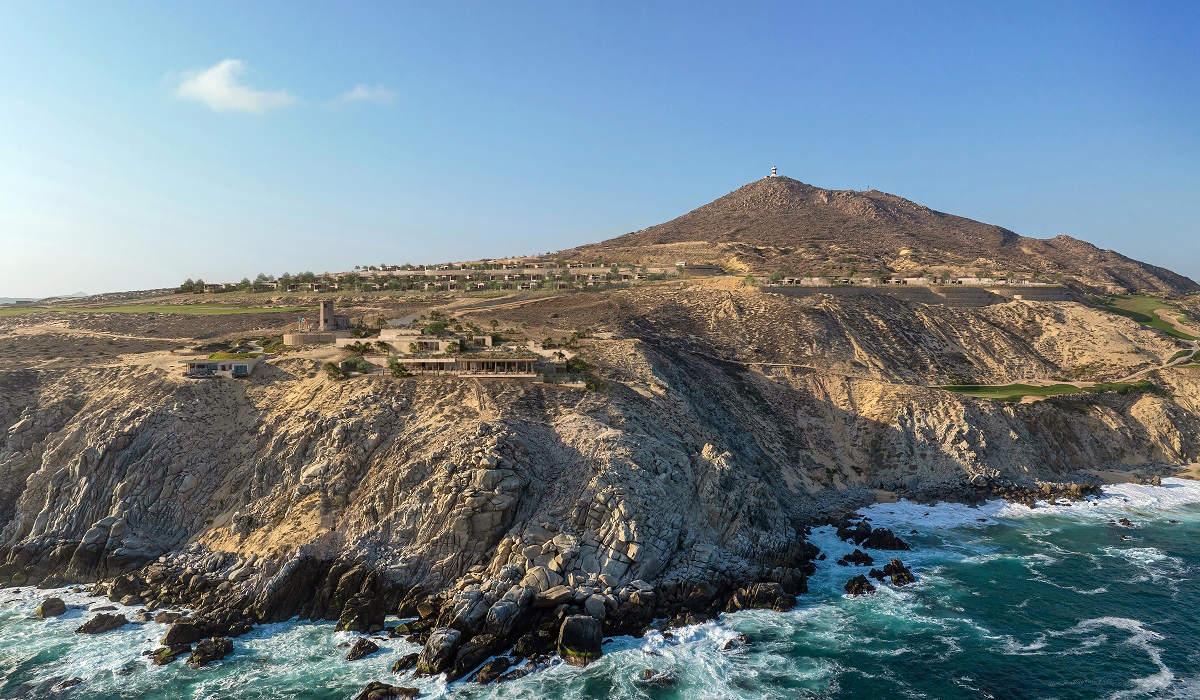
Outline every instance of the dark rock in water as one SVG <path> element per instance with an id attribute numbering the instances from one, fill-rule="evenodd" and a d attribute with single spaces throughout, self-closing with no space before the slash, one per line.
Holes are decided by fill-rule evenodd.
<path id="1" fill-rule="evenodd" d="M 152 651 L 143 652 L 150 657 L 153 664 L 157 666 L 167 665 L 175 660 L 180 656 L 188 653 L 192 650 L 190 645 L 183 645 L 175 647 L 160 647 Z"/>
<path id="2" fill-rule="evenodd" d="M 489 661 L 482 666 L 474 678 L 475 682 L 482 684 L 486 684 L 495 682 L 506 672 L 512 667 L 512 661 L 507 657 L 499 657 Z"/>
<path id="3" fill-rule="evenodd" d="M 170 625 L 160 640 L 160 644 L 167 647 L 173 647 L 189 645 L 197 642 L 205 636 L 202 632 L 194 623 L 180 621 Z"/>
<path id="4" fill-rule="evenodd" d="M 884 572 L 878 569 L 872 568 L 867 574 L 867 576 L 880 582 L 884 581 L 887 578 Z"/>
<path id="5" fill-rule="evenodd" d="M 466 676 L 486 660 L 501 650 L 502 640 L 487 634 L 480 634 L 463 644 L 458 651 L 453 666 L 447 674 L 447 681 L 453 681 Z"/>
<path id="6" fill-rule="evenodd" d="M 75 678 L 65 679 L 58 682 L 51 688 L 52 692 L 58 693 L 80 684 L 84 681 L 80 678 L 76 677 Z"/>
<path id="7" fill-rule="evenodd" d="M 558 641 L 558 653 L 561 658 L 571 665 L 583 667 L 599 659 L 602 654 L 601 646 L 603 637 L 600 623 L 589 615 L 573 615 L 566 618 L 560 627 Z"/>
<path id="8" fill-rule="evenodd" d="M 419 656 L 419 653 L 414 652 L 401 657 L 392 665 L 391 672 L 394 674 L 398 674 L 416 667 Z"/>
<path id="9" fill-rule="evenodd" d="M 89 609 L 89 612 L 102 612 L 113 611 L 117 610 L 117 607 L 112 605 L 104 605 L 95 607 Z"/>
<path id="10" fill-rule="evenodd" d="M 770 609 L 782 612 L 792 609 L 795 604 L 795 597 L 787 594 L 779 583 L 756 583 L 751 586 L 740 589 L 730 598 L 725 608 L 725 612 L 734 612 L 745 609 Z"/>
<path id="11" fill-rule="evenodd" d="M 656 671 L 650 668 L 645 668 L 640 677 L 641 682 L 647 685 L 658 687 L 665 687 L 674 685 L 677 681 L 675 674 L 668 671 Z"/>
<path id="12" fill-rule="evenodd" d="M 1127 518 L 1121 518 L 1116 521 L 1121 525 L 1127 527 L 1132 527 L 1133 523 Z"/>
<path id="13" fill-rule="evenodd" d="M 846 583 L 844 588 L 847 593 L 853 596 L 874 593 L 876 589 L 867 579 L 864 575 L 861 574 L 852 578 Z"/>
<path id="14" fill-rule="evenodd" d="M 749 642 L 747 635 L 743 633 L 727 641 L 722 647 L 722 651 L 729 651 L 739 647 L 747 646 Z"/>
<path id="15" fill-rule="evenodd" d="M 838 538 L 844 541 L 852 541 L 857 545 L 861 546 L 864 541 L 869 537 L 872 530 L 871 525 L 865 521 L 858 522 L 853 524 L 847 521 L 843 521 L 842 523 L 838 524 L 836 533 Z"/>
<path id="16" fill-rule="evenodd" d="M 151 612 L 143 609 L 138 611 L 135 615 L 135 619 L 140 622 L 150 622 L 153 620 L 153 616 Z"/>
<path id="17" fill-rule="evenodd" d="M 172 611 L 157 611 L 153 618 L 153 622 L 160 624 L 170 624 L 175 622 L 182 618 L 181 613 Z"/>
<path id="18" fill-rule="evenodd" d="M 869 566 L 874 563 L 873 559 L 867 554 L 856 548 L 853 552 L 844 556 L 836 562 L 838 565 L 845 566 L 853 565 L 862 566 Z"/>
<path id="19" fill-rule="evenodd" d="M 417 664 L 417 675 L 431 675 L 439 673 L 446 669 L 451 665 L 462 639 L 462 634 L 459 630 L 444 627 L 432 630 L 426 643 L 420 654 Z"/>
<path id="20" fill-rule="evenodd" d="M 874 528 L 865 540 L 859 544 L 865 547 L 878 550 L 899 551 L 906 551 L 910 549 L 909 545 L 898 537 L 892 532 L 885 528 Z"/>
<path id="21" fill-rule="evenodd" d="M 898 587 L 915 582 L 915 577 L 909 569 L 903 563 L 899 558 L 892 558 L 889 563 L 885 566 L 882 573 L 887 576 L 890 576 L 893 584 Z"/>
<path id="22" fill-rule="evenodd" d="M 76 633 L 91 634 L 98 634 L 113 630 L 128 624 L 128 619 L 123 615 L 113 615 L 105 613 L 101 613 L 84 622 L 85 623 L 75 630 Z"/>
<path id="23" fill-rule="evenodd" d="M 379 651 L 379 646 L 374 642 L 366 638 L 360 637 L 354 643 L 346 657 L 346 661 L 354 661 Z"/>
<path id="24" fill-rule="evenodd" d="M 356 696 L 354 700 L 407 700 L 418 697 L 420 692 L 418 688 L 395 686 L 379 682 L 371 682 Z"/>
<path id="25" fill-rule="evenodd" d="M 35 614 L 40 618 L 56 617 L 65 613 L 67 609 L 65 602 L 61 598 L 55 597 L 47 597 L 37 608 Z"/>
<path id="26" fill-rule="evenodd" d="M 186 662 L 190 668 L 199 668 L 215 661 L 221 660 L 233 652 L 233 642 L 227 637 L 211 637 L 198 642 Z"/>
<path id="27" fill-rule="evenodd" d="M 526 667 L 517 667 L 501 675 L 496 682 L 499 683 L 507 682 L 521 678 L 529 674 L 533 669 Z"/>

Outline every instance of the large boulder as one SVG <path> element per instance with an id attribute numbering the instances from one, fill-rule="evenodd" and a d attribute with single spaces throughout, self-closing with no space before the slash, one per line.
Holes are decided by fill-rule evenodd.
<path id="1" fill-rule="evenodd" d="M 590 615 L 573 615 L 566 618 L 560 627 L 558 639 L 558 655 L 569 664 L 583 667 L 601 658 L 602 629 L 600 622 Z"/>
<path id="2" fill-rule="evenodd" d="M 354 700 L 410 700 L 419 696 L 420 692 L 418 688 L 395 686 L 380 682 L 371 682 L 356 696 Z"/>
<path id="3" fill-rule="evenodd" d="M 97 634 L 107 632 L 121 627 L 129 623 L 128 619 L 122 614 L 116 614 L 100 613 L 85 622 L 85 623 L 75 630 L 76 633 L 89 634 Z"/>
<path id="4" fill-rule="evenodd" d="M 446 627 L 439 627 L 432 631 L 418 658 L 417 675 L 433 675 L 441 672 L 449 667 L 453 661 L 463 636 L 459 630 Z"/>
<path id="5" fill-rule="evenodd" d="M 364 637 L 360 637 L 355 641 L 346 657 L 346 661 L 354 661 L 374 653 L 378 651 L 380 647 L 373 641 Z"/>
<path id="6" fill-rule="evenodd" d="M 478 590 L 467 590 L 459 594 L 448 611 L 443 615 L 442 626 L 455 628 L 467 635 L 471 635 L 482 629 L 489 610 L 489 603 L 483 593 Z"/>
<path id="7" fill-rule="evenodd" d="M 161 647 L 147 653 L 150 657 L 153 664 L 157 666 L 168 665 L 182 655 L 187 654 L 191 651 L 190 644 L 176 647 Z"/>
<path id="8" fill-rule="evenodd" d="M 486 684 L 494 682 L 502 675 L 510 669 L 512 665 L 511 659 L 501 656 L 489 661 L 482 666 L 474 678 L 475 682 L 482 684 Z"/>
<path id="9" fill-rule="evenodd" d="M 200 628 L 190 622 L 179 621 L 170 625 L 160 640 L 161 645 L 169 647 L 173 647 L 189 645 L 197 642 L 205 636 Z"/>
<path id="10" fill-rule="evenodd" d="M 395 661 L 391 669 L 392 674 L 398 674 L 416 667 L 420 654 L 415 652 L 403 656 Z"/>
<path id="11" fill-rule="evenodd" d="M 502 646 L 502 640 L 487 634 L 480 634 L 461 646 L 457 653 L 453 666 L 447 675 L 447 681 L 453 681 L 464 677 L 479 666 L 486 660 L 501 650 Z"/>
<path id="12" fill-rule="evenodd" d="M 503 599 L 490 606 L 486 617 L 484 627 L 484 632 L 499 637 L 506 637 L 512 630 L 522 613 L 521 605 L 517 602 Z"/>
<path id="13" fill-rule="evenodd" d="M 588 614 L 598 620 L 603 622 L 606 616 L 606 611 L 605 598 L 597 594 L 593 594 L 584 600 L 583 607 Z"/>
<path id="14" fill-rule="evenodd" d="M 794 596 L 787 594 L 780 583 L 757 583 L 748 587 L 740 589 L 734 593 L 728 602 L 725 609 L 726 612 L 734 612 L 745 609 L 769 609 L 782 612 L 792 609 L 795 604 Z"/>
<path id="15" fill-rule="evenodd" d="M 233 642 L 227 637 L 211 637 L 198 642 L 186 662 L 190 668 L 199 668 L 215 661 L 221 660 L 233 652 Z"/>
<path id="16" fill-rule="evenodd" d="M 536 595 L 535 604 L 540 607 L 554 607 L 560 604 L 571 602 L 574 597 L 574 589 L 567 585 L 558 585 Z"/>
<path id="17" fill-rule="evenodd" d="M 67 609 L 65 602 L 61 598 L 55 597 L 48 597 L 36 608 L 36 615 L 40 618 L 56 617 L 65 613 Z"/>

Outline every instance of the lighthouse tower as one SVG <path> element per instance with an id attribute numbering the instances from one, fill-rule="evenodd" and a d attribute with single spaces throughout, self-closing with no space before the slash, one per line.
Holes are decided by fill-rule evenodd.
<path id="1" fill-rule="evenodd" d="M 777 167 L 772 165 L 770 177 L 776 177 L 777 175 Z"/>

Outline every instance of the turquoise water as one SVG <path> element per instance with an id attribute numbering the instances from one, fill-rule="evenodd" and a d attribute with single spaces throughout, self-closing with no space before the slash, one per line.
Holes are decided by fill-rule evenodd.
<path id="1" fill-rule="evenodd" d="M 558 664 L 514 682 L 489 687 L 392 677 L 388 670 L 397 656 L 418 648 L 401 640 L 379 641 L 383 651 L 355 663 L 342 660 L 354 635 L 333 632 L 332 624 L 288 623 L 266 626 L 235 640 L 235 654 L 213 667 L 192 671 L 179 662 L 167 667 L 151 667 L 139 653 L 154 647 L 165 626 L 145 623 L 95 637 L 70 634 L 84 616 L 80 608 L 57 620 L 39 621 L 31 613 L 47 591 L 0 590 L 0 697 L 196 699 L 293 698 L 347 700 L 373 679 L 420 686 L 428 698 L 749 698 L 1200 698 L 1200 483 L 1165 479 L 1163 487 L 1113 486 L 1099 502 L 1031 509 L 994 502 L 977 509 L 956 505 L 929 507 L 906 503 L 874 506 L 862 512 L 876 524 L 891 527 L 914 547 L 902 557 L 918 576 L 918 584 L 900 589 L 883 586 L 876 595 L 850 599 L 840 593 L 843 582 L 861 569 L 831 563 L 850 549 L 825 528 L 812 537 L 827 555 L 796 611 L 784 614 L 754 611 L 678 631 L 675 638 L 614 639 L 601 661 L 583 670 Z M 57 694 L 34 688 L 55 676 L 83 678 L 83 683 Z M 646 667 L 675 678 L 673 686 L 655 687 L 639 681 Z M 721 647 L 740 632 L 749 635 L 750 646 L 723 652 Z M 108 603 L 63 592 L 69 605 Z M 1117 525 L 1116 518 L 1128 518 L 1134 527 Z"/>

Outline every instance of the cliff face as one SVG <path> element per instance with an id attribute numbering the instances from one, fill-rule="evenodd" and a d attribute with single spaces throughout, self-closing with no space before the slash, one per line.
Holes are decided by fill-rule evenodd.
<path id="1" fill-rule="evenodd" d="M 0 424 L 0 578 L 15 584 L 119 577 L 109 593 L 166 604 L 186 603 L 215 618 L 374 617 L 437 592 L 442 624 L 500 638 L 560 585 L 579 603 L 596 594 L 615 626 L 638 588 L 646 610 L 734 588 L 771 580 L 800 591 L 811 553 L 803 546 L 804 525 L 866 501 L 875 487 L 924 498 L 976 496 L 982 484 L 1068 481 L 1077 470 L 1179 464 L 1200 457 L 1200 371 L 1172 370 L 1150 375 L 1171 393 L 1089 394 L 1023 405 L 984 401 L 917 384 L 963 376 L 975 381 L 1044 377 L 1103 361 L 1109 376 L 1159 364 L 1176 346 L 1130 321 L 1070 304 L 1009 304 L 976 311 L 907 305 L 891 300 L 792 299 L 748 292 L 676 287 L 554 301 L 560 324 L 608 330 L 582 349 L 606 388 L 589 392 L 499 380 L 368 377 L 332 382 L 311 359 L 278 359 L 249 381 L 190 381 L 147 366 L 5 373 Z M 511 313 L 539 314 L 536 303 Z"/>

